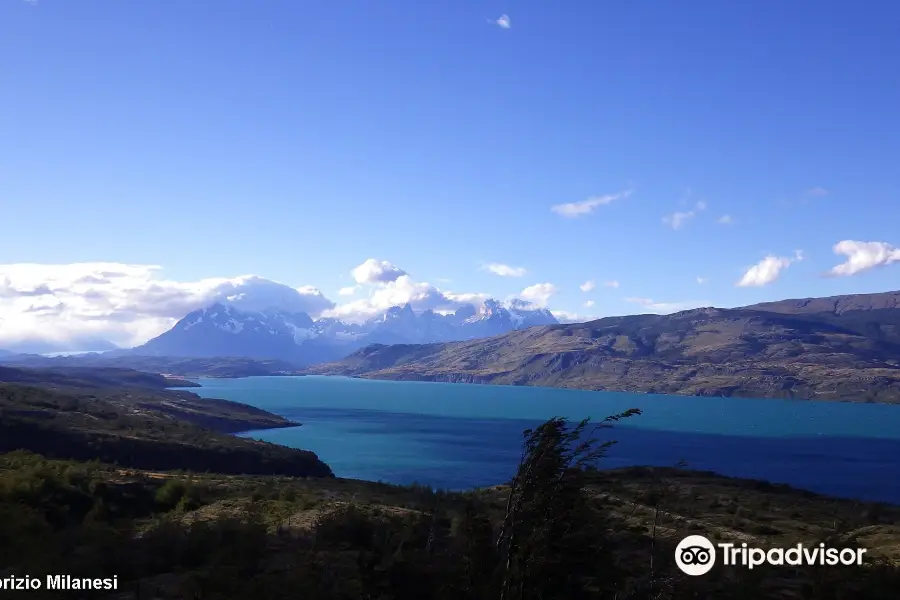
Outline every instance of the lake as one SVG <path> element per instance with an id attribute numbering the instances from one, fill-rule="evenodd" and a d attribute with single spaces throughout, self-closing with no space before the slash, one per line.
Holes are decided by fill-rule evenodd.
<path id="1" fill-rule="evenodd" d="M 203 388 L 185 388 L 202 396 L 222 398 L 256 406 L 304 424 L 300 427 L 250 432 L 241 435 L 313 451 L 341 477 L 405 484 L 417 482 L 445 489 L 464 489 L 506 482 L 516 469 L 524 430 L 556 415 L 578 420 L 589 416 L 595 421 L 630 408 L 640 408 L 645 414 L 629 418 L 607 432 L 606 438 L 617 440 L 600 466 L 673 465 L 683 459 L 689 468 L 789 484 L 818 492 L 861 499 L 900 503 L 900 406 L 825 402 L 670 396 L 506 386 L 382 381 L 326 376 L 270 377 L 231 379 L 197 378 Z"/>

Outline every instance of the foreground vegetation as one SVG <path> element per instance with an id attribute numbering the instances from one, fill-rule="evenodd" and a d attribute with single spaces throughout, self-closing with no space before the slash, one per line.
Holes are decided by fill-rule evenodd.
<path id="1" fill-rule="evenodd" d="M 592 470 L 590 463 L 607 449 L 583 423 L 574 426 L 556 418 L 525 435 L 521 465 L 511 484 L 459 494 L 351 480 L 137 471 L 93 462 L 55 461 L 21 450 L 0 458 L 0 577 L 64 573 L 82 577 L 118 577 L 119 589 L 71 596 L 141 599 L 345 598 L 350 599 L 501 599 L 505 600 L 590 598 L 631 599 L 729 598 L 894 599 L 899 588 L 900 508 L 827 498 L 789 488 L 673 469 Z M 781 545 L 797 541 L 869 548 L 866 567 L 771 567 L 748 570 L 718 566 L 707 576 L 688 578 L 674 567 L 673 548 L 682 537 L 696 532 L 716 540 Z M 29 591 L 31 598 L 60 597 L 60 592 Z"/>
<path id="2" fill-rule="evenodd" d="M 117 370 L 39 371 L 4 370 L 0 387 L 0 578 L 70 575 L 76 578 L 117 578 L 117 590 L 69 591 L 28 590 L 29 598 L 87 598 L 224 600 L 254 598 L 519 600 L 735 598 L 894 599 L 900 586 L 900 507 L 835 499 L 781 486 L 676 469 L 640 468 L 598 472 L 594 465 L 610 446 L 603 435 L 613 423 L 640 411 L 613 416 L 596 426 L 555 419 L 525 433 L 520 467 L 509 484 L 464 493 L 337 479 L 314 454 L 223 434 L 244 419 L 279 419 L 263 411 L 222 401 L 206 401 L 166 390 L 166 378 Z M 686 577 L 674 565 L 674 546 L 688 534 L 703 534 L 713 540 L 769 547 L 820 543 L 869 549 L 865 567 L 774 567 L 745 570 L 718 565 L 705 577 Z"/>

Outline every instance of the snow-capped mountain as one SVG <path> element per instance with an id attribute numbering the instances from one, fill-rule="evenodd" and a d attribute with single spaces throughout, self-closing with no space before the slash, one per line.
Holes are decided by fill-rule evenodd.
<path id="1" fill-rule="evenodd" d="M 364 346 L 375 343 L 387 344 L 444 342 L 487 337 L 526 327 L 559 323 L 550 312 L 520 300 L 514 300 L 505 304 L 495 300 L 487 300 L 481 306 L 467 305 L 450 314 L 442 314 L 429 310 L 417 314 L 410 305 L 396 306 L 362 324 L 353 324 L 330 318 L 314 320 L 306 313 L 274 309 L 246 310 L 229 303 L 218 303 L 190 313 L 180 320 L 167 332 L 130 351 L 135 354 L 157 356 L 204 357 L 242 357 L 264 359 L 280 359 L 303 365 L 336 360 Z"/>
<path id="2" fill-rule="evenodd" d="M 461 327 L 469 333 L 466 339 L 498 335 L 514 329 L 520 329 L 533 326 L 559 323 L 557 319 L 547 310 L 533 307 L 530 303 L 520 300 L 513 300 L 505 306 L 496 300 L 486 300 L 480 309 L 463 320 Z"/>

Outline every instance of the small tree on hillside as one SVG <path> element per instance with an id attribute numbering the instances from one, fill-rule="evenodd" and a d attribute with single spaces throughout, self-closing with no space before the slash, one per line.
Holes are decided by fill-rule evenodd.
<path id="1" fill-rule="evenodd" d="M 501 560 L 499 578 L 501 600 L 518 600 L 562 598 L 569 600 L 596 596 L 613 585 L 612 561 L 605 543 L 603 522 L 585 491 L 585 468 L 595 465 L 614 441 L 600 442 L 594 435 L 621 419 L 640 414 L 637 408 L 608 417 L 588 430 L 589 418 L 571 427 L 565 418 L 552 418 L 536 429 L 525 431 L 522 457 L 516 474 L 511 483 L 511 490 L 497 545 Z"/>

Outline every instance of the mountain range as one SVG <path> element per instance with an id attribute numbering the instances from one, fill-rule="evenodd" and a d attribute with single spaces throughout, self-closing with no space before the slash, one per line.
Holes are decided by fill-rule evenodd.
<path id="1" fill-rule="evenodd" d="M 247 307 L 221 301 L 187 314 L 166 332 L 136 348 L 75 356 L 0 355 L 0 363 L 34 367 L 124 367 L 172 375 L 228 377 L 284 373 L 335 374 L 377 378 L 532 385 L 619 391 L 702 395 L 833 399 L 900 403 L 900 292 L 816 298 L 792 299 L 737 308 L 701 308 L 667 315 L 647 314 L 604 318 L 584 323 L 560 324 L 550 312 L 518 300 L 505 303 L 489 300 L 480 306 L 466 306 L 453 313 L 416 312 L 408 305 L 395 307 L 363 323 L 346 323 L 332 318 L 312 319 L 308 314 L 279 308 Z"/>
<path id="2" fill-rule="evenodd" d="M 356 376 L 384 379 L 529 385 L 615 391 L 714 396 L 820 399 L 900 403 L 900 292 L 780 301 L 732 309 L 702 308 L 666 315 L 638 315 L 605 318 L 585 323 L 540 326 L 484 339 L 419 345 L 374 345 L 360 350 L 338 362 L 310 367 L 306 373 Z"/>
<path id="3" fill-rule="evenodd" d="M 168 331 L 135 348 L 106 353 L 111 357 L 130 355 L 204 358 L 213 357 L 239 357 L 267 360 L 278 360 L 301 366 L 338 359 L 370 344 L 399 344 L 445 342 L 483 338 L 533 326 L 559 323 L 549 311 L 518 299 L 505 303 L 487 299 L 481 306 L 468 305 L 446 315 L 431 310 L 416 313 L 409 304 L 390 308 L 384 313 L 361 324 L 348 323 L 332 318 L 313 319 L 306 313 L 276 309 L 246 310 L 226 302 L 219 302 L 187 314 Z"/>

